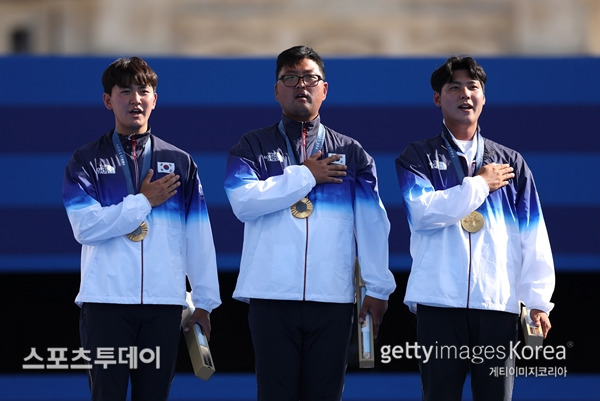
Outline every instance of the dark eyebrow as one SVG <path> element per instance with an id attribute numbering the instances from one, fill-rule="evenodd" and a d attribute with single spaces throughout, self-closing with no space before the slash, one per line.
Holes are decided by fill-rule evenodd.
<path id="1" fill-rule="evenodd" d="M 281 75 L 294 75 L 298 76 L 313 75 L 317 75 L 321 76 L 321 74 L 317 69 L 317 71 L 310 69 L 312 70 L 303 70 L 293 69 L 289 71 L 286 72 Z"/>
<path id="2" fill-rule="evenodd" d="M 451 84 L 467 85 L 474 84 L 480 84 L 480 82 L 479 80 L 471 79 L 473 80 L 464 81 L 452 80 L 448 83 Z"/>

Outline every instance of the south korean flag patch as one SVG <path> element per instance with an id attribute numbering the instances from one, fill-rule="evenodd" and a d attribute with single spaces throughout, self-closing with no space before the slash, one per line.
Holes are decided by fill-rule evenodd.
<path id="1" fill-rule="evenodd" d="M 174 173 L 175 169 L 175 164 L 170 162 L 157 162 L 157 169 L 158 173 L 164 173 L 168 174 L 170 173 Z"/>

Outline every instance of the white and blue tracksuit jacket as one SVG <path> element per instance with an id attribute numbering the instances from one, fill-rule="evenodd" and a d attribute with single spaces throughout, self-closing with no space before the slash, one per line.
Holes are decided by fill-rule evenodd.
<path id="1" fill-rule="evenodd" d="M 186 305 L 186 275 L 192 288 L 192 298 L 195 306 L 210 311 L 220 304 L 215 248 L 207 209 L 196 165 L 189 154 L 151 134 L 135 135 L 141 147 L 147 139 L 151 141 L 150 168 L 154 170 L 153 182 L 171 172 L 179 175 L 181 184 L 175 195 L 162 204 L 153 208 L 143 194 L 128 194 L 124 169 L 117 156 L 111 132 L 76 150 L 66 168 L 63 186 L 63 201 L 76 240 L 82 245 L 80 289 L 75 301 L 80 306 L 83 302 L 129 304 L 163 304 Z M 149 229 L 144 241 L 134 242 L 124 236 L 136 229 L 145 220 Z M 128 154 L 131 150 L 131 139 L 119 136 L 124 149 Z"/>
<path id="2" fill-rule="evenodd" d="M 244 241 L 239 275 L 233 298 L 247 302 L 251 298 L 346 303 L 354 303 L 354 268 L 357 255 L 367 289 L 367 295 L 386 301 L 395 288 L 394 278 L 388 267 L 388 238 L 390 226 L 386 211 L 378 195 L 376 171 L 374 161 L 356 140 L 340 134 L 326 127 L 322 158 L 332 154 L 343 154 L 348 168 L 342 184 L 317 184 L 307 166 L 291 164 L 285 139 L 276 125 L 246 133 L 230 150 L 227 165 L 225 189 L 234 213 L 244 224 Z M 296 160 L 301 161 L 301 133 L 304 127 L 307 132 L 307 147 L 311 149 L 320 125 L 320 117 L 305 124 L 283 117 L 285 132 L 289 138 Z M 289 208 L 306 195 L 314 205 L 313 213 L 306 219 L 294 218 Z"/>
<path id="3" fill-rule="evenodd" d="M 413 260 L 404 301 L 414 313 L 417 303 L 435 306 L 482 309 L 520 313 L 520 301 L 530 309 L 539 309 L 548 313 L 554 306 L 550 301 L 555 282 L 552 253 L 539 199 L 532 174 L 522 156 L 516 151 L 484 138 L 483 165 L 493 163 L 508 164 L 514 168 L 515 176 L 508 185 L 491 193 L 485 180 L 480 176 L 466 177 L 461 183 L 443 139 L 441 135 L 410 144 L 396 160 L 396 167 L 411 233 L 410 252 Z M 460 220 L 475 210 L 483 214 L 485 223 L 481 230 L 471 234 L 462 229 Z M 466 160 L 462 157 L 458 157 L 466 172 Z M 460 152 L 454 141 L 450 140 L 451 145 Z"/>

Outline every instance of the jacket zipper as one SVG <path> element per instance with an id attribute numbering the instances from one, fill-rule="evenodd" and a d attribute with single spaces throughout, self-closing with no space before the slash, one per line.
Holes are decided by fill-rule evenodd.
<path id="1" fill-rule="evenodd" d="M 132 134 L 131 138 L 132 146 L 132 155 L 134 163 L 134 167 L 135 175 L 134 173 L 135 182 L 135 186 L 136 190 L 139 190 L 138 186 L 139 184 L 139 170 L 137 156 L 137 142 L 134 136 Z M 140 244 L 141 255 L 140 256 L 141 269 L 140 274 L 140 285 L 141 283 L 140 292 L 140 303 L 143 304 L 144 302 L 143 296 L 144 290 L 144 261 L 143 256 L 144 252 L 143 251 L 143 238 Z"/>
<path id="2" fill-rule="evenodd" d="M 466 309 L 469 309 L 470 301 L 470 285 L 471 281 L 472 265 L 472 252 L 471 233 L 469 233 L 469 252 L 468 273 L 467 292 Z"/>
<path id="3" fill-rule="evenodd" d="M 303 297 L 303 301 L 307 300 L 306 299 L 307 274 L 307 269 L 308 249 L 308 221 L 309 217 L 306 217 L 306 232 L 305 245 L 304 266 L 304 276 Z"/>
<path id="4" fill-rule="evenodd" d="M 140 257 L 141 261 L 141 284 L 140 303 L 144 305 L 144 295 L 143 297 L 144 291 L 144 241 L 143 239 L 139 242 L 141 242 L 140 247 L 141 245 L 141 253 Z"/>
<path id="5" fill-rule="evenodd" d="M 308 249 L 308 237 L 309 239 L 308 230 L 308 220 L 309 216 L 307 216 L 305 220 L 306 220 L 306 234 L 305 241 L 304 264 L 304 272 L 303 295 L 303 301 L 307 300 L 306 299 L 307 271 Z M 302 122 L 302 153 L 301 157 L 303 162 L 306 158 L 306 129 L 305 122 Z"/>
<path id="6" fill-rule="evenodd" d="M 466 309 L 469 309 L 470 301 L 470 288 L 472 269 L 472 233 L 469 232 L 469 252 L 468 271 L 467 294 Z M 461 156 L 465 163 L 468 172 L 468 176 L 472 176 L 472 169 L 475 165 L 475 159 L 470 164 L 466 156 Z"/>

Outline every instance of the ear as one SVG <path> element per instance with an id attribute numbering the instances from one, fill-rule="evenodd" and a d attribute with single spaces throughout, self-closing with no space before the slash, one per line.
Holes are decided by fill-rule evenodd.
<path id="1" fill-rule="evenodd" d="M 274 95 L 276 100 L 279 101 L 278 96 L 278 88 L 277 81 L 274 85 Z"/>
<path id="2" fill-rule="evenodd" d="M 112 110 L 111 98 L 109 94 L 105 93 L 103 93 L 103 102 L 105 106 L 108 110 Z"/>
<path id="3" fill-rule="evenodd" d="M 441 106 L 441 102 L 440 97 L 441 99 L 441 94 L 438 92 L 434 92 L 433 95 L 433 100 L 435 105 L 439 107 Z"/>
<path id="4" fill-rule="evenodd" d="M 323 101 L 325 100 L 327 95 L 328 89 L 328 83 L 324 81 L 323 84 Z"/>
<path id="5" fill-rule="evenodd" d="M 152 108 L 152 110 L 154 110 L 156 106 L 158 96 L 157 92 L 154 92 L 154 98 Z"/>

